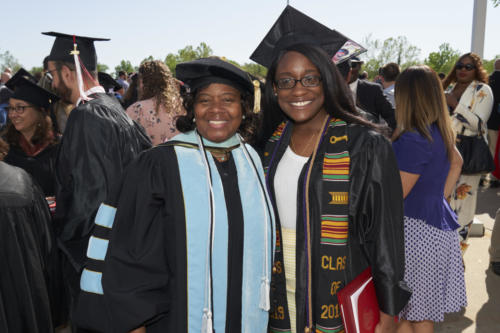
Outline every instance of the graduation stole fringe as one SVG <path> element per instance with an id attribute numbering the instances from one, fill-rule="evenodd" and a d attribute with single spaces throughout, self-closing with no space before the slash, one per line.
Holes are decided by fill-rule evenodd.
<path id="1" fill-rule="evenodd" d="M 312 184 L 318 175 L 313 174 L 312 160 L 315 165 L 322 164 L 321 175 L 322 182 L 321 201 L 321 214 L 312 214 L 320 217 L 320 221 L 310 221 L 310 209 L 320 206 L 313 202 L 309 202 L 309 195 L 304 195 L 300 203 L 302 207 L 299 211 L 303 213 L 298 224 L 303 226 L 304 230 L 297 230 L 297 233 L 304 233 L 305 244 L 303 249 L 297 249 L 297 254 L 304 251 L 306 255 L 307 282 L 306 289 L 306 326 L 310 332 L 335 333 L 344 331 L 340 309 L 337 299 L 337 292 L 345 286 L 346 274 L 348 231 L 348 202 L 350 159 L 347 145 L 348 139 L 346 129 L 346 123 L 340 119 L 328 118 L 324 125 L 322 134 L 318 139 L 312 157 L 306 165 L 306 171 L 302 187 L 303 193 L 309 194 L 309 184 Z M 290 321 L 285 290 L 281 290 L 272 297 L 277 301 L 272 304 L 270 319 L 270 332 L 290 332 Z M 270 165 L 280 162 L 274 160 L 277 149 L 281 142 L 282 136 L 286 129 L 286 124 L 282 123 L 270 138 L 270 149 L 265 149 L 273 154 L 264 153 L 270 160 L 265 169 L 267 175 Z M 285 282 L 285 275 L 280 243 L 280 232 L 281 228 L 277 223 L 275 264 L 279 269 L 273 269 L 273 279 Z M 318 253 L 313 258 L 312 253 Z M 302 312 L 297 308 L 297 314 Z M 311 267 L 315 267 L 314 273 Z M 315 235 L 315 239 L 310 238 Z M 298 331 L 302 328 L 297 327 Z"/>

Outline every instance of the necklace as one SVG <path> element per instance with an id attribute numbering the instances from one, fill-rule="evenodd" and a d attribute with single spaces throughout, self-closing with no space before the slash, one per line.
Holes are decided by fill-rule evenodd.
<path id="1" fill-rule="evenodd" d="M 309 149 L 310 143 L 316 141 L 312 139 L 317 137 L 317 133 L 311 135 L 305 147 L 302 151 L 299 152 L 296 148 L 296 146 L 293 142 L 293 132 L 290 141 L 290 146 L 293 151 L 297 154 L 301 156 L 310 156 L 310 154 L 305 154 Z"/>
<path id="2" fill-rule="evenodd" d="M 225 162 L 228 158 L 228 152 L 218 152 L 212 151 L 211 153 L 214 158 L 221 162 Z"/>

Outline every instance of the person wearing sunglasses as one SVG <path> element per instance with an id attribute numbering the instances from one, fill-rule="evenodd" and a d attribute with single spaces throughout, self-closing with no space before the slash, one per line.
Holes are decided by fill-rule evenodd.
<path id="1" fill-rule="evenodd" d="M 471 52 L 461 56 L 443 82 L 447 103 L 452 119 L 452 127 L 457 134 L 463 134 L 469 136 L 479 135 L 478 130 L 480 124 L 485 141 L 487 132 L 486 125 L 492 109 L 493 101 L 493 95 L 491 89 L 488 85 L 488 76 L 478 55 Z M 459 179 L 456 189 L 452 195 L 450 204 L 458 216 L 458 221 L 461 226 L 460 230 L 463 248 L 466 248 L 466 243 L 468 226 L 472 223 L 476 209 L 477 193 L 481 174 L 466 175 L 462 174 Z"/>
<path id="2" fill-rule="evenodd" d="M 6 144 L 6 150 L 0 150 L 0 160 L 2 159 L 7 163 L 22 168 L 30 174 L 41 187 L 46 197 L 53 196 L 55 192 L 55 163 L 58 141 L 52 130 L 52 123 L 48 113 L 49 106 L 58 100 L 57 96 L 38 86 L 33 82 L 24 77 L 10 79 L 6 85 L 14 91 L 9 100 L 9 104 L 5 108 L 8 114 L 8 122 L 2 136 Z"/>

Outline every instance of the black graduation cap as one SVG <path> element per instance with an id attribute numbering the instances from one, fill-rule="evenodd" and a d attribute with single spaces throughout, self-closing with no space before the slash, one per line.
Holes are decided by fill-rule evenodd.
<path id="1" fill-rule="evenodd" d="M 54 94 L 39 86 L 35 83 L 23 77 L 21 77 L 15 82 L 14 91 L 10 98 L 22 100 L 30 103 L 37 106 L 42 107 L 47 109 L 52 104 L 56 102 L 59 98 Z"/>
<path id="2" fill-rule="evenodd" d="M 104 72 L 98 72 L 98 80 L 101 85 L 105 90 L 107 93 L 111 88 L 115 91 L 119 91 L 122 87 L 119 83 L 108 74 Z"/>
<path id="3" fill-rule="evenodd" d="M 221 83 L 230 85 L 242 91 L 247 91 L 252 94 L 254 93 L 254 85 L 248 73 L 232 64 L 217 57 L 209 57 L 181 63 L 177 65 L 175 71 L 177 79 L 181 80 L 193 90 L 211 83 Z"/>
<path id="4" fill-rule="evenodd" d="M 86 69 L 91 71 L 97 69 L 97 57 L 94 45 L 94 41 L 108 41 L 111 39 L 103 38 L 98 38 L 77 36 L 54 32 L 44 32 L 41 34 L 56 37 L 52 48 L 48 58 L 49 61 L 61 61 L 73 63 L 74 59 L 71 53 L 74 49 L 74 41 L 76 42 L 79 53 L 79 56 Z"/>
<path id="5" fill-rule="evenodd" d="M 250 59 L 268 68 L 270 67 L 274 58 L 282 50 L 296 44 L 308 44 L 317 45 L 323 48 L 332 58 L 336 53 L 349 39 L 335 30 L 332 30 L 299 11 L 288 5 L 251 56 Z"/>
<path id="6" fill-rule="evenodd" d="M 32 82 L 36 84 L 37 82 L 36 78 L 33 75 L 23 68 L 20 68 L 5 84 L 9 89 L 14 90 L 19 80 L 23 78 Z"/>

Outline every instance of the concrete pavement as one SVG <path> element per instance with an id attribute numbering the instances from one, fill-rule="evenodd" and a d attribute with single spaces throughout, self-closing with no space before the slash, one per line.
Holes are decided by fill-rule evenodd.
<path id="1" fill-rule="evenodd" d="M 478 202 L 475 218 L 484 223 L 485 229 L 485 233 L 483 237 L 477 238 L 469 238 L 469 246 L 464 256 L 465 264 L 465 275 L 468 303 L 466 309 L 461 312 L 447 315 L 444 322 L 436 325 L 435 331 L 439 333 L 456 333 L 460 332 L 467 333 L 500 333 L 500 276 L 495 275 L 491 270 L 489 266 L 489 258 L 488 249 L 490 245 L 491 233 L 493 227 L 496 211 L 500 206 L 500 188 L 486 188 L 479 191 L 478 196 Z"/>

